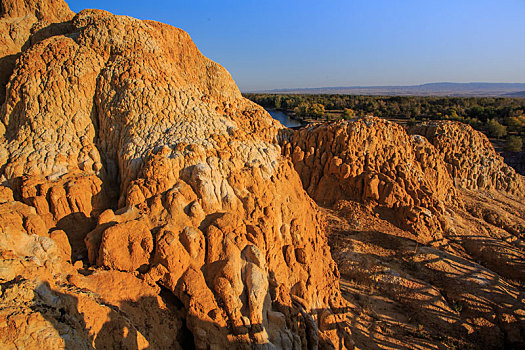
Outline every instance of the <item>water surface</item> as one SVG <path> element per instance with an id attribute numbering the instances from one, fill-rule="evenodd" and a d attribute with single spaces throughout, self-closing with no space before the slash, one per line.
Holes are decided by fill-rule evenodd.
<path id="1" fill-rule="evenodd" d="M 301 122 L 292 118 L 291 119 L 288 115 L 281 111 L 273 109 L 267 109 L 267 111 L 272 117 L 280 122 L 286 127 L 298 127 L 302 126 Z"/>

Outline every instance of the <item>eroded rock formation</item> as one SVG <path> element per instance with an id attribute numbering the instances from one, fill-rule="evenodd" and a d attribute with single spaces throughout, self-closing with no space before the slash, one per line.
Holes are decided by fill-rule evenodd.
<path id="1" fill-rule="evenodd" d="M 441 155 L 446 164 L 449 173 L 455 182 L 456 186 L 473 190 L 484 189 L 506 192 L 518 197 L 525 197 L 525 183 L 522 176 L 516 173 L 511 167 L 504 163 L 503 158 L 495 152 L 487 137 L 482 133 L 474 131 L 471 126 L 457 122 L 428 122 L 409 128 L 409 133 L 425 136 L 435 147 Z"/>
<path id="2" fill-rule="evenodd" d="M 436 122 L 410 128 L 410 136 L 401 126 L 376 118 L 365 118 L 356 121 L 335 123 L 305 128 L 285 137 L 283 152 L 291 158 L 309 194 L 324 206 L 328 221 L 327 231 L 334 258 L 340 270 L 345 297 L 354 304 L 352 332 L 357 345 L 366 348 L 370 346 L 370 336 L 385 348 L 400 346 L 404 348 L 445 348 L 449 346 L 483 348 L 521 347 L 524 343 L 523 333 L 525 326 L 523 299 L 525 245 L 522 241 L 525 230 L 525 207 L 523 203 L 523 178 L 503 163 L 484 135 L 463 124 L 452 122 Z"/>
<path id="3" fill-rule="evenodd" d="M 16 60 L 20 55 L 21 51 L 41 39 L 64 30 L 64 23 L 70 20 L 75 15 L 71 12 L 66 3 L 61 0 L 3 0 L 0 6 L 0 31 L 2 34 L 0 37 L 0 104 L 3 104 L 5 97 L 5 87 L 13 71 Z"/>
<path id="4" fill-rule="evenodd" d="M 413 348 L 486 345 L 492 347 L 523 345 L 524 218 L 523 178 L 506 168 L 482 135 L 459 124 L 427 125 L 407 132 L 398 125 L 375 118 L 310 127 L 295 132 L 286 130 L 260 107 L 243 98 L 226 69 L 202 56 L 186 32 L 168 25 L 88 9 L 74 15 L 62 1 L 2 1 L 0 27 L 4 44 L 0 52 L 2 86 L 0 124 L 0 343 L 2 348 L 187 348 L 210 349 L 235 348 Z"/>
<path id="5" fill-rule="evenodd" d="M 15 213 L 40 220 L 36 225 L 26 218 L 16 232 L 38 241 L 44 239 L 65 267 L 59 276 L 28 283 L 26 290 L 42 288 L 67 304 L 62 311 L 79 321 L 84 301 L 101 305 L 91 311 L 110 315 L 107 323 L 128 329 L 128 335 L 106 334 L 100 320 L 86 322 L 83 328 L 33 308 L 53 325 L 67 323 L 80 347 L 120 341 L 122 346 L 132 348 L 160 342 L 161 331 L 142 331 L 140 316 L 120 320 L 118 312 L 127 313 L 124 304 L 133 303 L 144 309 L 143 294 L 121 293 L 122 284 L 141 283 L 161 314 L 165 312 L 158 294 L 160 287 L 175 300 L 173 344 L 162 344 L 165 349 L 191 336 L 179 334 L 182 317 L 197 348 L 249 347 L 253 344 L 283 348 L 315 347 L 321 344 L 351 344 L 350 332 L 330 309 L 344 307 L 337 283 L 337 268 L 330 255 L 317 207 L 306 194 L 289 160 L 281 156 L 277 135 L 281 126 L 259 107 L 244 99 L 225 69 L 201 55 L 185 31 L 163 24 L 118 16 L 99 10 L 83 10 L 63 26 L 68 32 L 55 34 L 24 48 L 10 78 L 1 117 L 4 129 L 2 143 L 2 180 L 14 190 L 15 205 L 24 207 Z M 18 260 L 26 256 L 18 251 L 9 226 L 5 230 L 5 248 Z M 8 277 L 4 281 L 14 288 L 23 282 Z M 115 316 L 105 309 L 107 303 L 117 308 Z M 72 287 L 86 289 L 95 294 L 86 296 Z M 39 294 L 28 296 L 36 305 L 40 305 Z M 21 330 L 16 339 L 23 338 L 31 330 Z M 5 339 L 4 343 L 15 347 L 14 339 Z M 63 304 L 46 305 L 51 308 L 61 308 Z"/>
<path id="6" fill-rule="evenodd" d="M 446 209 L 457 202 L 456 190 L 436 149 L 425 138 L 415 135 L 410 137 L 400 125 L 375 118 L 367 118 L 352 122 L 343 122 L 302 129 L 295 133 L 283 147 L 284 153 L 290 155 L 305 187 L 310 195 L 320 204 L 329 205 L 344 199 L 367 203 L 389 215 L 396 224 L 413 232 L 421 242 L 427 243 L 440 238 Z"/>

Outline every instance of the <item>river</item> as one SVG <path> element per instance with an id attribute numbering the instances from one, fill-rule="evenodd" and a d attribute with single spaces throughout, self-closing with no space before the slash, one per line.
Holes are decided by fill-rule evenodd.
<path id="1" fill-rule="evenodd" d="M 280 122 L 286 127 L 299 127 L 303 124 L 299 121 L 289 117 L 288 115 L 281 111 L 273 109 L 267 109 L 267 111 L 272 117 Z"/>

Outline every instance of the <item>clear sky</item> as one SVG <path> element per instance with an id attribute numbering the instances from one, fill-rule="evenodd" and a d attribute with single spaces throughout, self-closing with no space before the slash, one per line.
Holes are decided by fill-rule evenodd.
<path id="1" fill-rule="evenodd" d="M 281 88 L 371 85 L 405 85 L 432 82 L 525 82 L 525 0 L 292 0 L 246 0 L 242 1 L 166 0 L 137 1 L 133 0 L 66 0 L 73 11 L 77 12 L 85 8 L 97 8 L 142 19 L 152 19 L 181 28 L 188 32 L 203 54 L 227 68 L 242 91 Z"/>

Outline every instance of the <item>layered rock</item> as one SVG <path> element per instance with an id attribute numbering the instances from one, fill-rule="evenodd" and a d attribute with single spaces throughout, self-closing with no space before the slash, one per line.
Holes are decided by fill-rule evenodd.
<path id="1" fill-rule="evenodd" d="M 516 276 L 506 277 L 505 272 L 523 273 L 523 250 L 501 238 L 490 238 L 486 233 L 489 229 L 500 235 L 498 228 L 469 217 L 468 213 L 457 213 L 455 219 L 462 217 L 462 223 L 454 228 L 458 233 L 432 246 L 424 246 L 413 240 L 407 232 L 376 216 L 370 208 L 356 202 L 340 201 L 333 210 L 329 210 L 330 222 L 327 228 L 332 254 L 340 269 L 343 294 L 353 305 L 352 334 L 356 345 L 363 348 L 371 348 L 382 344 L 409 349 L 450 347 L 480 349 L 521 348 L 525 342 L 522 333 L 525 328 L 523 300 L 525 295 L 522 287 L 515 280 Z M 514 260 L 515 265 L 503 267 L 502 261 L 495 265 L 498 254 L 493 249 L 506 249 L 507 262 Z M 479 255 L 469 255 L 463 247 L 470 245 L 485 250 Z M 485 242 L 468 242 L 468 233 Z"/>

